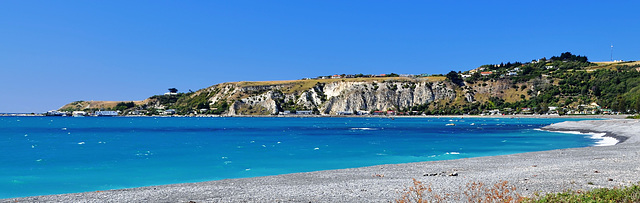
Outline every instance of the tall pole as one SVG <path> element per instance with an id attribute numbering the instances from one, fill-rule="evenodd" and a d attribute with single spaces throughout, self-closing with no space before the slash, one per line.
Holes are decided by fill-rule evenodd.
<path id="1" fill-rule="evenodd" d="M 613 62 L 612 51 L 613 53 L 613 46 L 611 43 L 611 62 Z"/>

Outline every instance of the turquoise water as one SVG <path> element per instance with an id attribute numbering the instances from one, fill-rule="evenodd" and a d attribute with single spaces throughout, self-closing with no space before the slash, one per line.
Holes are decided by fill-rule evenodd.
<path id="1" fill-rule="evenodd" d="M 387 164 L 454 159 L 470 157 L 489 156 L 565 148 L 592 146 L 596 141 L 584 135 L 545 132 L 535 129 L 550 124 L 570 119 L 451 118 L 398 118 L 394 120 L 383 118 L 150 118 L 113 117 L 109 118 L 89 117 L 0 117 L 0 198 L 92 191 L 143 186 L 271 175 Z"/>

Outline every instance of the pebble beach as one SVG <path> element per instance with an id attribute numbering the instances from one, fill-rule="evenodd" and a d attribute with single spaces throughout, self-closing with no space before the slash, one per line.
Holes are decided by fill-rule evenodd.
<path id="1" fill-rule="evenodd" d="M 389 202 L 400 198 L 403 190 L 413 185 L 413 178 L 431 186 L 435 193 L 458 193 L 470 182 L 481 182 L 489 184 L 505 181 L 516 187 L 517 192 L 526 196 L 531 196 L 535 193 L 561 192 L 567 190 L 588 190 L 596 188 L 609 188 L 629 185 L 640 182 L 640 120 L 614 119 L 608 120 L 569 121 L 546 126 L 542 130 L 557 131 L 575 131 L 585 133 L 605 133 L 605 137 L 617 139 L 616 145 L 565 149 L 497 156 L 459 159 L 455 160 L 382 165 L 368 167 L 300 173 L 261 177 L 166 185 L 92 192 L 5 199 L 1 202 Z"/>

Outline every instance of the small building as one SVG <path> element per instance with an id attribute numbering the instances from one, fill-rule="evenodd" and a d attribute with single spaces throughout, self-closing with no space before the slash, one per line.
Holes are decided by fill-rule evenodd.
<path id="1" fill-rule="evenodd" d="M 164 111 L 164 114 L 167 115 L 172 115 L 176 114 L 176 110 L 174 109 L 168 109 Z"/>
<path id="2" fill-rule="evenodd" d="M 501 115 L 501 113 L 499 109 L 495 109 L 493 110 L 489 110 L 489 114 L 492 115 Z"/>
<path id="3" fill-rule="evenodd" d="M 493 74 L 493 72 L 489 71 L 487 72 L 481 72 L 482 77 L 483 76 L 487 76 Z"/>
<path id="4" fill-rule="evenodd" d="M 357 115 L 368 115 L 371 113 L 368 111 L 359 110 L 358 112 L 357 110 Z"/>
<path id="5" fill-rule="evenodd" d="M 553 66 L 545 66 L 546 69 L 553 69 L 555 67 Z"/>
<path id="6" fill-rule="evenodd" d="M 469 78 L 473 75 L 467 74 L 461 74 L 461 77 L 464 78 Z"/>
<path id="7" fill-rule="evenodd" d="M 385 112 L 383 111 L 375 111 L 374 110 L 373 115 L 385 115 Z"/>
<path id="8" fill-rule="evenodd" d="M 508 72 L 507 75 L 510 76 L 517 76 L 518 75 L 517 72 Z"/>
<path id="9" fill-rule="evenodd" d="M 525 108 L 521 108 L 521 113 L 526 114 L 532 114 L 533 112 L 531 108 L 527 107 Z"/>
<path id="10" fill-rule="evenodd" d="M 178 89 L 174 88 L 169 88 L 168 90 L 170 91 L 164 94 L 164 95 L 173 96 L 177 95 Z"/>
<path id="11" fill-rule="evenodd" d="M 61 112 L 56 110 L 53 110 L 49 111 L 45 114 L 48 116 L 67 116 L 67 112 Z"/>
<path id="12" fill-rule="evenodd" d="M 103 117 L 118 116 L 118 112 L 116 111 L 98 111 L 94 112 L 94 115 L 97 116 Z"/>
<path id="13" fill-rule="evenodd" d="M 339 115 L 353 115 L 353 112 L 347 111 L 341 111 L 336 113 Z"/>
<path id="14" fill-rule="evenodd" d="M 87 115 L 87 113 L 83 111 L 73 111 L 72 114 L 74 117 L 83 117 Z"/>
<path id="15" fill-rule="evenodd" d="M 129 114 L 134 115 L 144 115 L 148 113 L 148 111 L 146 110 L 136 110 L 129 112 Z"/>
<path id="16" fill-rule="evenodd" d="M 339 75 L 333 75 L 332 74 L 331 79 L 338 79 L 343 78 Z"/>
<path id="17" fill-rule="evenodd" d="M 303 110 L 299 111 L 296 111 L 296 114 L 299 115 L 312 115 L 313 113 L 313 111 L 307 110 Z"/>

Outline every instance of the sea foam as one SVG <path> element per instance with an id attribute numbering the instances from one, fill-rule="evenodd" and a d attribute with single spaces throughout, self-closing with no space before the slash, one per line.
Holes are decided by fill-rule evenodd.
<path id="1" fill-rule="evenodd" d="M 593 133 L 595 132 L 584 133 L 576 131 L 553 131 L 555 132 L 572 134 L 589 135 L 591 139 L 597 140 L 594 146 L 611 146 L 616 144 L 620 141 L 612 137 L 605 137 L 606 133 Z"/>

